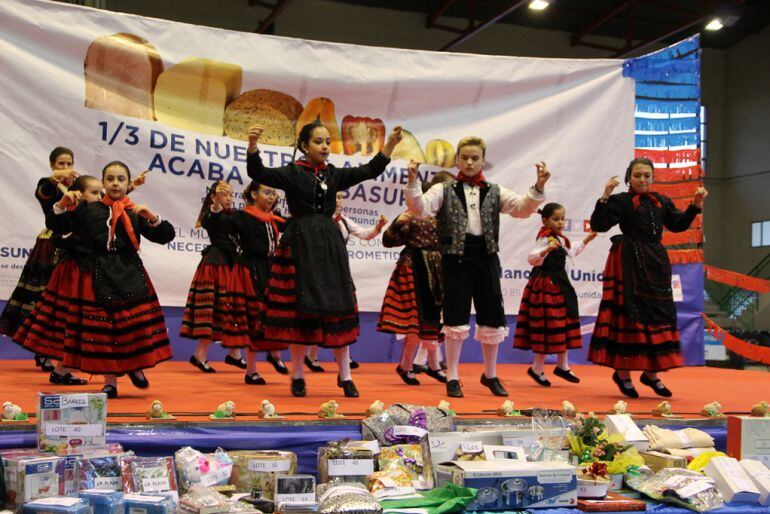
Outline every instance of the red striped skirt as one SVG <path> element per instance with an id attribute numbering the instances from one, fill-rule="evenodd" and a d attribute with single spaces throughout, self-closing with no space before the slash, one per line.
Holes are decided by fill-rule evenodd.
<path id="1" fill-rule="evenodd" d="M 441 327 L 438 320 L 434 321 L 420 318 L 419 304 L 415 288 L 415 276 L 412 268 L 405 262 L 399 261 L 392 274 L 387 288 L 378 320 L 377 330 L 381 332 L 400 334 L 418 334 L 421 340 L 441 340 Z"/>
<path id="2" fill-rule="evenodd" d="M 185 338 L 221 341 L 223 337 L 224 320 L 228 312 L 229 298 L 228 289 L 231 273 L 231 267 L 223 264 L 208 264 L 201 262 L 195 271 L 189 291 L 180 330 L 180 336 Z"/>
<path id="3" fill-rule="evenodd" d="M 576 349 L 582 347 L 579 318 L 567 317 L 567 309 L 564 295 L 558 285 L 554 283 L 550 277 L 544 274 L 538 274 L 529 279 L 523 293 L 516 325 L 513 348 L 530 350 L 535 353 L 548 354 L 555 354 L 562 353 L 569 349 Z"/>
<path id="4" fill-rule="evenodd" d="M 291 344 L 316 345 L 327 348 L 335 348 L 347 346 L 355 342 L 360 332 L 357 306 L 349 313 L 339 316 L 321 316 L 298 312 L 296 278 L 296 268 L 290 246 L 279 243 L 272 262 L 267 291 L 264 301 L 265 307 L 264 312 L 263 335 L 266 340 Z"/>
<path id="5" fill-rule="evenodd" d="M 67 261 L 56 268 L 38 305 L 14 338 L 18 342 L 31 350 L 53 348 L 49 352 L 61 350 L 60 356 L 64 366 L 95 374 L 120 374 L 151 367 L 172 356 L 163 314 L 152 284 L 148 281 L 149 297 L 142 300 L 106 307 L 96 302 L 91 273 L 82 271 L 73 261 Z"/>
<path id="6" fill-rule="evenodd" d="M 222 340 L 222 346 L 230 348 L 240 348 L 245 347 L 255 351 L 263 351 L 282 350 L 288 348 L 288 344 L 275 341 L 265 341 L 262 326 L 262 319 L 264 304 L 262 300 L 264 292 L 256 290 L 250 269 L 242 264 L 235 264 L 231 270 L 229 286 L 229 303 L 228 310 L 225 320 L 225 327 Z"/>
<path id="7" fill-rule="evenodd" d="M 652 324 L 635 321 L 629 318 L 625 310 L 624 301 L 622 258 L 622 242 L 614 245 L 609 255 L 604 272 L 603 293 L 597 318 L 589 349 L 588 359 L 594 363 L 622 370 L 642 370 L 654 372 L 682 366 L 684 362 L 681 351 L 679 334 L 676 324 Z"/>

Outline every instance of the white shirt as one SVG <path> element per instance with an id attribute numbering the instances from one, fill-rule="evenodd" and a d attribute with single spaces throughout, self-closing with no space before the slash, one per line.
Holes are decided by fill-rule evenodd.
<path id="1" fill-rule="evenodd" d="M 342 215 L 340 221 L 336 223 L 346 243 L 350 236 L 356 237 L 362 240 L 369 240 L 375 238 L 380 234 L 381 230 L 377 225 L 368 228 L 364 228 L 356 223 L 346 216 Z"/>
<path id="2" fill-rule="evenodd" d="M 436 184 L 423 194 L 420 181 L 418 180 L 405 186 L 405 199 L 408 207 L 417 217 L 422 219 L 435 216 L 443 206 L 444 196 L 444 189 L 443 184 Z M 529 189 L 527 195 L 520 195 L 500 185 L 499 212 L 518 218 L 525 218 L 536 212 L 537 208 L 545 199 L 545 195 L 536 191 L 534 186 Z M 467 209 L 467 222 L 466 233 L 478 236 L 483 235 L 482 223 L 480 213 L 480 188 L 466 183 L 463 186 Z"/>
<path id="3" fill-rule="evenodd" d="M 584 250 L 586 246 L 583 241 L 578 242 L 571 245 L 571 248 L 567 249 L 563 236 L 554 235 L 538 238 L 534 248 L 528 255 L 527 259 L 529 264 L 533 266 L 537 266 L 542 265 L 547 255 L 543 256 L 540 253 L 548 246 L 550 237 L 556 237 L 566 250 L 569 258 L 568 262 L 579 255 Z"/>

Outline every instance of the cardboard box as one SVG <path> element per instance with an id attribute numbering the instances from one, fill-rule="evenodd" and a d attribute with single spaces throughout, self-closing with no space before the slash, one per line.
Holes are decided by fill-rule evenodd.
<path id="1" fill-rule="evenodd" d="M 760 492 L 743 468 L 736 459 L 729 457 L 714 457 L 708 463 L 705 469 L 705 474 L 715 481 L 718 489 L 727 502 L 733 502 L 754 503 L 758 501 L 760 496 Z"/>
<path id="2" fill-rule="evenodd" d="M 7 505 L 19 506 L 26 502 L 38 499 L 59 496 L 60 483 L 64 482 L 64 477 L 57 472 L 61 458 L 56 456 L 48 457 L 22 456 L 24 457 L 3 457 L 5 472 L 6 496 Z"/>
<path id="3" fill-rule="evenodd" d="M 649 446 L 649 441 L 640 428 L 636 424 L 630 416 L 626 414 L 615 414 L 606 416 L 604 421 L 608 435 L 621 434 L 629 444 L 633 444 L 639 452 L 643 452 L 647 450 Z"/>
<path id="4" fill-rule="evenodd" d="M 759 502 L 762 505 L 770 505 L 770 469 L 761 462 L 747 459 L 741 460 L 740 464 L 752 480 L 760 493 Z"/>
<path id="5" fill-rule="evenodd" d="M 745 416 L 728 416 L 727 454 L 739 460 L 748 459 L 759 461 L 770 467 L 770 417 L 761 418 Z"/>
<path id="6" fill-rule="evenodd" d="M 650 451 L 646 452 L 640 452 L 647 466 L 654 471 L 657 472 L 665 468 L 678 468 L 685 469 L 687 466 L 687 461 L 686 457 L 679 456 L 675 456 L 656 451 Z"/>
<path id="7" fill-rule="evenodd" d="M 477 497 L 465 507 L 466 511 L 503 511 L 516 509 L 571 507 L 577 506 L 577 490 L 576 471 L 574 467 L 562 461 L 538 462 L 505 461 L 482 461 L 452 462 L 440 464 L 437 471 L 437 486 L 440 487 L 448 483 L 453 483 L 461 486 L 478 488 Z"/>
<path id="8" fill-rule="evenodd" d="M 483 446 L 497 446 L 502 444 L 502 439 L 500 431 L 480 431 L 476 432 L 432 432 L 428 434 L 428 441 L 433 472 L 435 474 L 439 463 L 455 461 L 455 456 L 458 449 L 463 445 L 471 445 L 477 443 Z"/>
<path id="9" fill-rule="evenodd" d="M 58 454 L 66 454 L 86 448 L 101 448 L 105 446 L 107 407 L 107 397 L 105 393 L 78 393 L 72 394 L 38 393 L 37 427 L 38 433 L 38 449 L 42 451 L 52 451 Z"/>

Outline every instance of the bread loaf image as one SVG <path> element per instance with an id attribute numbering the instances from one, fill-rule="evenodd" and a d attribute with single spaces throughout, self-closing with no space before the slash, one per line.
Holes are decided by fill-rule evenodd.
<path id="1" fill-rule="evenodd" d="M 293 97 L 282 92 L 266 89 L 254 89 L 243 93 L 226 107 L 224 118 L 224 129 L 227 136 L 241 140 L 248 140 L 248 127 L 258 123 L 264 126 L 265 130 L 260 138 L 260 143 L 279 146 L 293 146 L 295 141 L 295 127 L 302 110 L 302 105 Z"/>

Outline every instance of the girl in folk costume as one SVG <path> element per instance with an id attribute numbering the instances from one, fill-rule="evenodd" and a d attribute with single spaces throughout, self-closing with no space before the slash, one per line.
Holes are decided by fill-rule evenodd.
<path id="1" fill-rule="evenodd" d="M 247 367 L 244 380 L 247 385 L 263 385 L 267 382 L 256 370 L 257 351 L 268 351 L 270 356 L 269 360 L 279 372 L 289 373 L 280 356 L 280 350 L 288 348 L 286 343 L 262 340 L 260 324 L 271 259 L 275 252 L 280 234 L 279 227 L 285 220 L 272 212 L 277 200 L 277 193 L 274 189 L 252 181 L 242 193 L 247 205 L 243 209 L 220 215 L 227 230 L 238 239 L 241 250 L 238 262 L 233 268 L 229 286 L 231 298 L 224 337 L 222 343 L 225 347 L 247 347 Z"/>
<path id="2" fill-rule="evenodd" d="M 280 240 L 270 271 L 263 327 L 265 340 L 292 343 L 292 395 L 306 396 L 303 362 L 307 350 L 302 345 L 317 345 L 333 349 L 339 370 L 338 385 L 343 388 L 345 396 L 355 397 L 359 395 L 350 375 L 348 346 L 356 341 L 360 330 L 355 294 L 345 246 L 333 218 L 336 207 L 336 192 L 374 178 L 384 171 L 394 147 L 401 139 L 401 127 L 395 127 L 381 151 L 366 165 L 341 169 L 327 163 L 331 144 L 330 131 L 318 121 L 301 127 L 296 146 L 304 153 L 304 158 L 279 168 L 268 168 L 263 165 L 256 145 L 264 127 L 257 125 L 249 128 L 248 176 L 261 183 L 285 191 L 287 203 L 292 216 Z"/>
<path id="3" fill-rule="evenodd" d="M 58 252 L 51 240 L 52 231 L 45 229 L 37 237 L 35 244 L 25 264 L 16 287 L 11 294 L 0 317 L 0 334 L 12 337 L 35 306 L 45 288 L 58 259 Z M 40 179 L 35 190 L 35 197 L 39 202 L 44 215 L 51 210 L 52 205 L 61 198 L 62 194 L 78 174 L 73 170 L 74 158 L 73 150 L 63 147 L 56 147 L 49 154 L 50 176 Z M 54 371 L 54 365 L 42 355 L 35 355 L 36 366 L 47 372 Z"/>
<path id="4" fill-rule="evenodd" d="M 673 394 L 659 379 L 658 372 L 684 365 L 671 286 L 671 267 L 667 253 L 661 242 L 663 227 L 675 232 L 686 231 L 701 210 L 707 192 L 702 186 L 695 192 L 692 202 L 685 211 L 677 210 L 670 198 L 650 190 L 653 177 L 653 164 L 648 158 L 638 158 L 631 161 L 626 171 L 625 181 L 629 186 L 628 192 L 611 194 L 620 182 L 614 176 L 606 184 L 603 196 L 598 200 L 591 218 L 591 228 L 598 232 L 605 232 L 617 224 L 623 234 L 611 237 L 612 244 L 603 275 L 603 293 L 588 355 L 590 361 L 616 369 L 612 377 L 622 394 L 634 398 L 639 396 L 631 380 L 630 370 L 643 370 L 640 380 L 658 395 L 668 397 Z"/>
<path id="5" fill-rule="evenodd" d="M 35 330 L 30 331 L 31 321 L 26 320 L 14 335 L 14 340 L 27 349 L 54 362 L 55 366 L 50 375 L 49 382 L 58 385 L 85 385 L 87 381 L 73 376 L 70 369 L 64 368 L 63 361 L 65 322 L 67 313 L 66 302 L 60 302 L 44 290 L 40 300 L 28 317 L 37 320 L 38 324 L 45 323 L 50 330 L 43 332 Z M 77 268 L 77 261 L 82 255 L 79 239 L 74 233 L 63 234 L 51 231 L 50 240 L 55 247 L 57 254 L 57 262 L 51 276 L 56 278 L 49 281 L 48 288 L 55 292 L 59 280 L 68 278 Z M 93 203 L 101 200 L 102 184 L 95 176 L 79 175 L 73 181 L 64 195 L 68 199 L 64 201 L 69 204 L 68 210 L 74 210 L 79 202 Z M 47 214 L 47 221 L 53 216 L 52 203 Z"/>
<path id="6" fill-rule="evenodd" d="M 544 365 L 547 354 L 557 354 L 557 365 L 554 370 L 555 375 L 569 382 L 578 383 L 579 379 L 569 368 L 567 349 L 582 348 L 577 296 L 566 271 L 567 260 L 577 257 L 596 236 L 595 231 L 573 247 L 570 241 L 563 233 L 565 218 L 565 208 L 557 203 L 549 203 L 537 212 L 541 214 L 543 225 L 537 235 L 535 247 L 528 255 L 528 262 L 534 266 L 522 296 L 514 339 L 514 348 L 534 351 L 535 358 L 527 373 L 539 385 L 547 387 L 551 385 L 544 372 Z"/>
<path id="7" fill-rule="evenodd" d="M 364 228 L 348 217 L 343 214 L 344 192 L 340 191 L 336 193 L 336 208 L 334 219 L 346 245 L 351 236 L 363 240 L 371 240 L 378 236 L 381 232 L 388 219 L 381 213 L 376 224 L 368 228 Z M 325 372 L 318 359 L 318 354 L 319 350 L 318 346 L 313 346 L 308 348 L 308 354 L 305 358 L 304 363 L 311 371 L 318 372 Z M 351 358 L 350 363 L 351 369 L 357 369 L 360 365 Z"/>
<path id="8" fill-rule="evenodd" d="M 207 354 L 212 341 L 221 341 L 223 337 L 224 324 L 223 320 L 229 308 L 230 295 L 228 290 L 232 269 L 238 258 L 237 243 L 222 224 L 222 218 L 211 214 L 213 210 L 228 212 L 232 209 L 233 195 L 231 186 L 226 181 L 217 181 L 208 190 L 196 223 L 196 228 L 203 227 L 209 236 L 210 244 L 203 250 L 201 260 L 194 274 L 188 295 L 179 336 L 198 340 L 198 346 L 188 361 L 204 373 L 213 373 L 217 371 L 208 363 Z M 239 348 L 231 348 L 225 362 L 244 369 Z"/>
<path id="9" fill-rule="evenodd" d="M 68 276 L 53 275 L 45 294 L 50 295 L 51 301 L 66 302 L 67 313 L 64 330 L 63 366 L 94 374 L 105 374 L 105 384 L 102 389 L 111 399 L 117 396 L 117 375 L 128 374 L 135 387 L 144 388 L 150 386 L 142 370 L 172 357 L 164 317 L 154 289 L 138 254 L 141 236 L 160 245 L 174 240 L 174 228 L 144 205 L 135 205 L 127 196 L 131 181 L 130 171 L 123 162 L 113 161 L 102 169 L 102 181 L 106 195 L 98 202 L 80 204 L 73 212 L 65 210 L 71 202 L 66 195 L 54 208 L 50 227 L 61 233 L 73 232 L 78 238 L 84 255 Z M 30 331 L 48 332 L 52 329 L 43 320 L 31 319 Z"/>
<path id="10" fill-rule="evenodd" d="M 440 364 L 439 349 L 443 336 L 440 323 L 442 299 L 441 254 L 438 248 L 438 243 L 435 218 L 418 219 L 409 211 L 405 211 L 391 224 L 383 235 L 383 245 L 390 248 L 404 246 L 390 279 L 378 320 L 377 331 L 405 335 L 400 361 L 395 371 L 407 385 L 419 385 L 419 380 L 415 377 L 413 367 L 414 357 L 422 341 L 428 352 L 428 367 L 425 374 L 445 384 L 447 380 Z M 426 191 L 433 185 L 454 180 L 453 174 L 439 171 L 422 190 Z M 416 168 L 416 162 L 409 165 Z"/>

